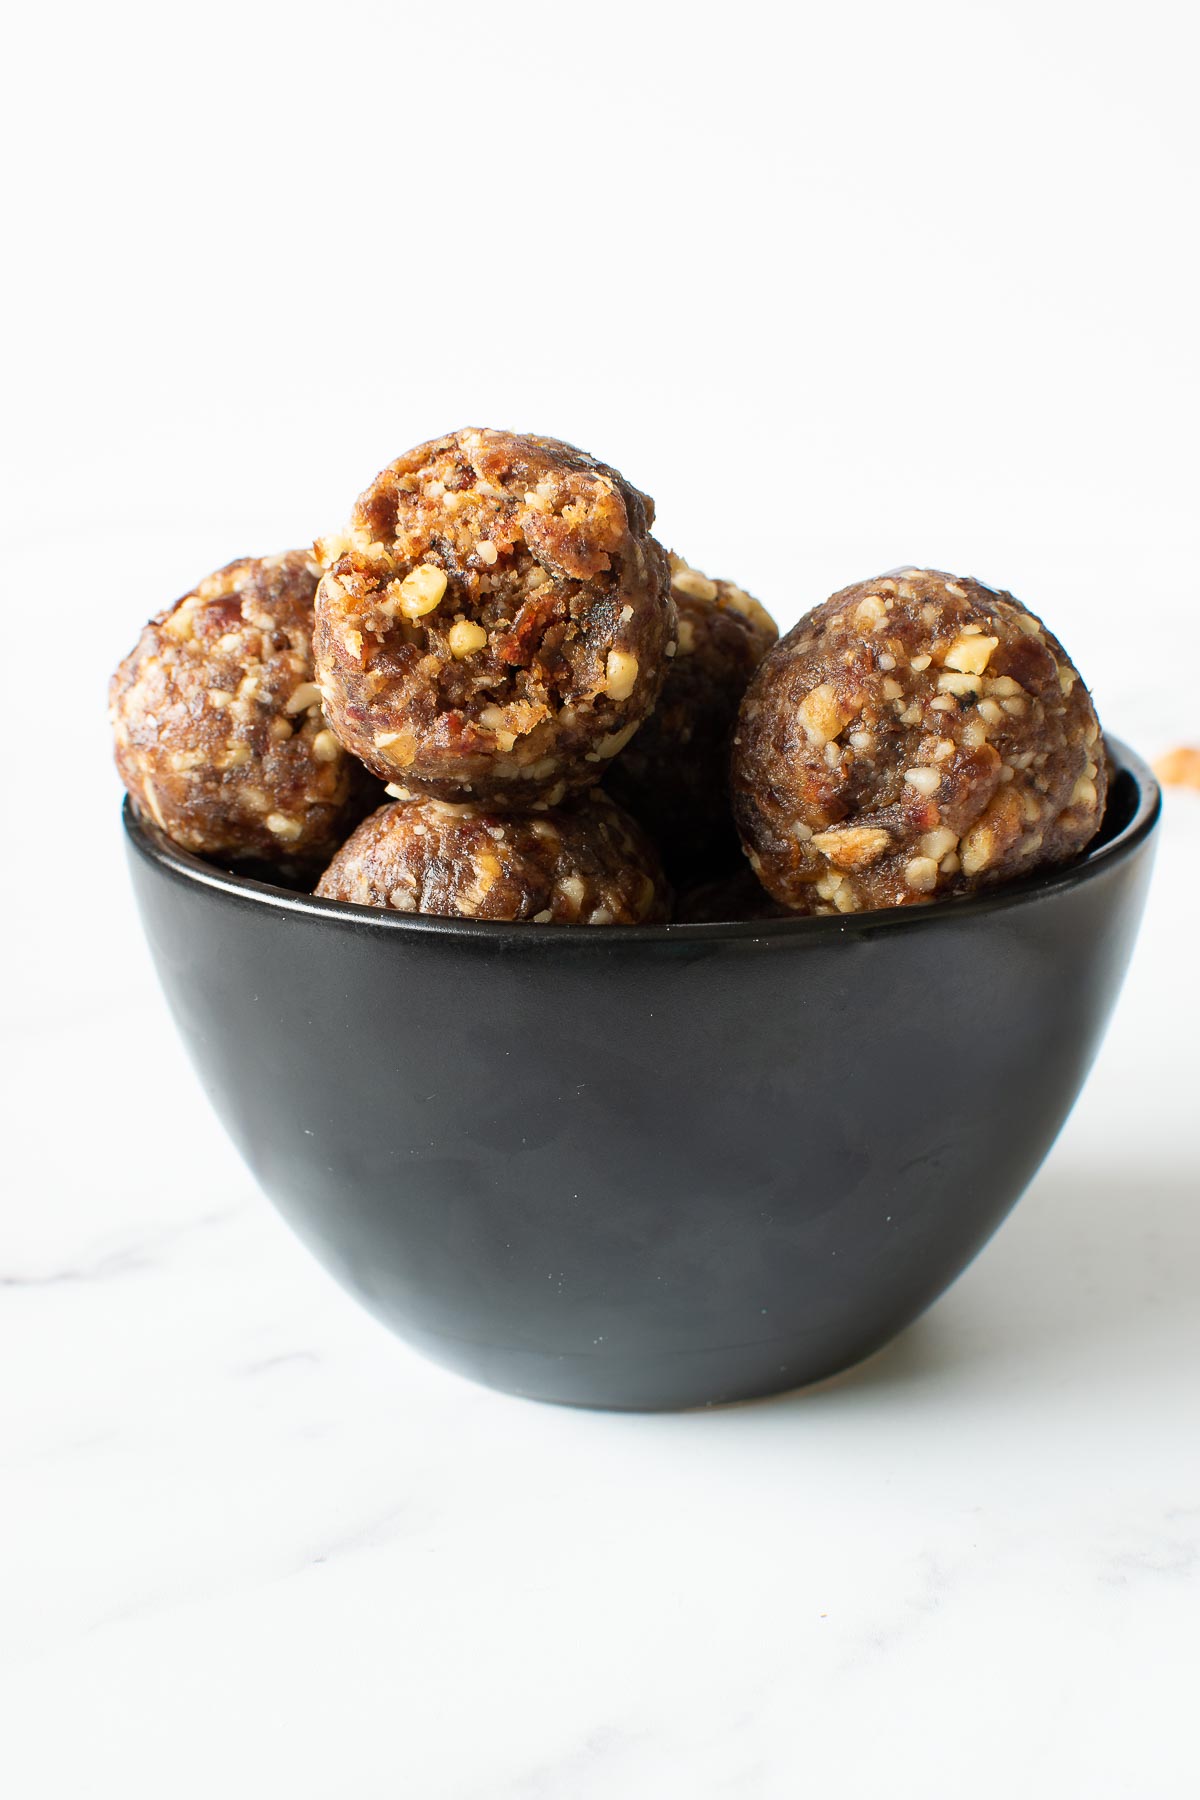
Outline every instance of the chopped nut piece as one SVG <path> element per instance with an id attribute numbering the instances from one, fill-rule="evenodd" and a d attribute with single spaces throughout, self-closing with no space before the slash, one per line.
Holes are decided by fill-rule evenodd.
<path id="1" fill-rule="evenodd" d="M 865 866 L 875 861 L 889 849 L 891 842 L 890 832 L 881 828 L 846 826 L 827 830 L 812 836 L 812 845 L 839 868 L 852 869 Z"/>
<path id="2" fill-rule="evenodd" d="M 445 570 L 431 564 L 420 564 L 388 591 L 400 611 L 407 619 L 416 620 L 436 610 L 445 594 L 448 584 Z"/>
<path id="3" fill-rule="evenodd" d="M 387 765 L 407 769 L 411 764 L 415 755 L 415 742 L 411 733 L 406 731 L 377 733 L 375 740 L 375 747 L 382 755 Z"/>
<path id="4" fill-rule="evenodd" d="M 502 753 L 507 754 L 513 750 L 516 744 L 518 734 L 509 728 L 508 716 L 503 708 L 495 705 L 489 705 L 482 708 L 479 714 L 479 723 L 486 729 L 490 730 L 495 734 L 497 745 Z"/>
<path id="5" fill-rule="evenodd" d="M 321 705 L 321 690 L 315 682 L 309 681 L 299 685 L 288 698 L 284 710 L 289 716 L 294 715 L 311 707 Z"/>
<path id="6" fill-rule="evenodd" d="M 916 766 L 906 771 L 904 778 L 907 784 L 923 796 L 928 797 L 933 795 L 939 788 L 943 779 L 941 770 L 928 766 Z"/>
<path id="7" fill-rule="evenodd" d="M 617 756 L 625 747 L 639 729 L 638 723 L 634 722 L 620 731 L 600 740 L 596 746 L 594 754 L 597 760 L 609 760 Z"/>
<path id="8" fill-rule="evenodd" d="M 961 852 L 961 862 L 963 870 L 969 875 L 975 875 L 986 867 L 991 857 L 994 845 L 990 831 L 985 826 L 978 826 L 963 840 Z"/>
<path id="9" fill-rule="evenodd" d="M 923 857 L 929 858 L 938 863 L 957 847 L 957 839 L 954 832 L 944 827 L 939 827 L 922 835 L 918 842 Z"/>
<path id="10" fill-rule="evenodd" d="M 748 623 L 756 637 L 764 638 L 769 642 L 774 642 L 778 634 L 777 627 L 773 618 L 761 602 L 734 583 L 723 580 L 716 583 L 718 590 L 718 601 L 723 610 L 739 613 Z"/>
<path id="11" fill-rule="evenodd" d="M 887 621 L 887 611 L 883 601 L 878 594 L 869 594 L 856 608 L 854 616 L 856 626 L 861 632 L 870 633 L 883 627 Z"/>
<path id="12" fill-rule="evenodd" d="M 904 871 L 905 881 L 910 888 L 919 893 L 932 893 L 937 886 L 938 868 L 937 863 L 931 856 L 920 856 L 911 859 L 906 863 Z"/>
<path id="13" fill-rule="evenodd" d="M 1154 766 L 1158 778 L 1166 785 L 1200 788 L 1200 749 L 1184 746 L 1176 749 L 1159 759 Z"/>
<path id="14" fill-rule="evenodd" d="M 838 701 L 836 691 L 831 684 L 822 683 L 808 693 L 801 702 L 798 710 L 802 726 L 810 741 L 820 747 L 837 737 L 851 715 L 843 713 Z"/>
<path id="15" fill-rule="evenodd" d="M 460 660 L 485 647 L 488 641 L 487 631 L 480 624 L 461 618 L 453 624 L 448 633 L 448 644 L 453 656 Z"/>
<path id="16" fill-rule="evenodd" d="M 194 636 L 194 617 L 197 606 L 202 603 L 198 596 L 194 595 L 181 602 L 163 619 L 161 628 L 164 634 L 180 641 L 190 641 Z"/>
<path id="17" fill-rule="evenodd" d="M 717 584 L 699 571 L 681 563 L 677 565 L 673 562 L 671 577 L 671 585 L 674 592 L 687 598 L 711 602 L 717 598 L 718 591 Z"/>
<path id="18" fill-rule="evenodd" d="M 606 664 L 606 687 L 610 698 L 616 701 L 623 701 L 629 698 L 633 691 L 637 680 L 639 665 L 636 657 L 620 650 L 614 649 L 608 653 Z"/>
<path id="19" fill-rule="evenodd" d="M 992 654 L 999 644 L 999 638 L 994 636 L 968 635 L 964 633 L 957 638 L 947 651 L 944 660 L 947 668 L 969 674 L 979 675 L 985 669 Z"/>
<path id="20" fill-rule="evenodd" d="M 321 763 L 334 763 L 342 756 L 342 748 L 333 732 L 326 728 L 317 733 L 313 739 L 311 747 L 314 758 Z"/>

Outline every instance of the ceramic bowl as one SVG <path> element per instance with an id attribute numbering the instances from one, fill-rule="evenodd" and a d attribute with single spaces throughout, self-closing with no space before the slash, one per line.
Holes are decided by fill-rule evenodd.
<path id="1" fill-rule="evenodd" d="M 220 871 L 178 850 L 126 805 L 125 820 L 137 899 L 166 997 L 209 1097 L 263 1190 L 338 1281 L 406 1341 L 459 1373 L 520 1395 L 600 1407 L 679 1408 L 756 1396 L 823 1379 L 879 1349 L 944 1292 L 1015 1204 L 1058 1134 L 1099 1046 L 1141 919 L 1161 801 L 1146 764 L 1112 742 L 1115 775 L 1103 834 L 1078 862 L 977 898 L 832 919 L 587 929 L 414 917 L 309 897 Z"/>

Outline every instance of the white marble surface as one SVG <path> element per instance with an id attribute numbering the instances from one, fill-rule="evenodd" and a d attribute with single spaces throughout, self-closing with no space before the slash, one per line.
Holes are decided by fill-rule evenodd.
<path id="1" fill-rule="evenodd" d="M 589 446 L 654 492 L 663 540 L 763 596 L 786 625 L 838 586 L 914 557 L 1006 584 L 1046 615 L 1079 660 L 1107 723 L 1151 754 L 1200 732 L 1196 701 L 1197 239 L 1200 116 L 1178 0 L 1088 10 L 1024 0 L 991 7 L 548 6 L 381 7 L 376 1 L 21 7 L 6 35 L 6 335 L 0 437 L 7 851 L 0 901 L 4 1205 L 0 1206 L 0 1796 L 15 1800 L 1196 1800 L 1200 1594 L 1199 796 L 1172 796 L 1150 915 L 1120 1012 L 1089 1087 L 1034 1190 L 948 1297 L 872 1365 L 817 1393 L 703 1415 L 627 1418 L 548 1409 L 479 1391 L 421 1362 L 355 1309 L 275 1220 L 210 1119 L 155 991 L 124 878 L 103 683 L 147 615 L 232 556 L 280 549 L 338 525 L 364 482 L 409 443 L 470 421 L 547 431 Z"/>
<path id="2" fill-rule="evenodd" d="M 96 839 L 109 882 L 99 938 L 65 906 L 42 923 L 41 949 L 14 970 L 15 1025 L 6 1037 L 15 1183 L 0 1225 L 0 1759 L 5 1793 L 32 1797 L 416 1796 L 423 1800 L 710 1800 L 799 1794 L 1193 1796 L 1200 1567 L 1200 1175 L 1196 1144 L 1200 796 L 1172 794 L 1147 928 L 1116 1022 L 1086 1093 L 1038 1182 L 980 1260 L 925 1319 L 865 1368 L 814 1393 L 702 1415 L 636 1417 L 557 1410 L 484 1392 L 427 1365 L 360 1313 L 307 1257 L 255 1191 L 206 1110 L 152 985 L 118 867 L 111 811 Z"/>

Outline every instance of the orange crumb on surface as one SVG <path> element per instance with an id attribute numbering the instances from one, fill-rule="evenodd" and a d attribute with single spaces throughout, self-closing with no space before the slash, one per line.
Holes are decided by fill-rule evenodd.
<path id="1" fill-rule="evenodd" d="M 1200 747 L 1182 746 L 1174 749 L 1156 761 L 1154 768 L 1159 780 L 1165 785 L 1192 787 L 1200 790 Z"/>

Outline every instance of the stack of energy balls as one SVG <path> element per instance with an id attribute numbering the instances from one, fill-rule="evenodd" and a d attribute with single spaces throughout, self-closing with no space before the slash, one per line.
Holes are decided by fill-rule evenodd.
<path id="1" fill-rule="evenodd" d="M 1012 596 L 928 570 L 907 569 L 846 589 L 807 615 L 782 642 L 767 611 L 734 583 L 711 579 L 665 551 L 652 535 L 654 503 L 612 468 L 557 439 L 467 429 L 419 446 L 388 466 L 359 498 L 346 530 L 305 551 L 232 563 L 151 621 L 111 682 L 118 769 L 139 811 L 182 848 L 237 869 L 344 901 L 406 912 L 541 923 L 612 925 L 854 912 L 965 893 L 1076 856 L 1099 829 L 1107 781 L 1099 726 L 1086 688 L 1057 640 Z"/>

